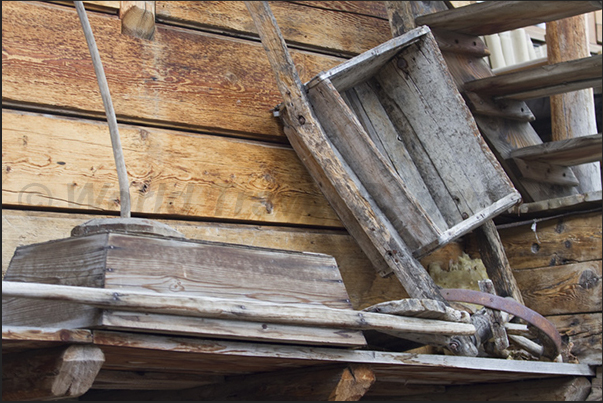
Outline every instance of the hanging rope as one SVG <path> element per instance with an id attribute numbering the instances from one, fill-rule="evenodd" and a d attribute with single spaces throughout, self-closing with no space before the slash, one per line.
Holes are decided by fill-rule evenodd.
<path id="1" fill-rule="evenodd" d="M 94 37 L 82 1 L 74 1 L 75 6 L 81 23 L 92 59 L 104 106 L 111 137 L 112 147 L 118 176 L 120 195 L 120 217 L 125 218 L 130 218 L 130 203 L 129 184 L 118 128 L 114 109 L 112 103 L 106 78 Z"/>

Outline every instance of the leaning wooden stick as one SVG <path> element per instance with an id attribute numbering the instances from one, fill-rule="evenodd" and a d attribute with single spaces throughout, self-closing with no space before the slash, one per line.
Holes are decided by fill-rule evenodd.
<path id="1" fill-rule="evenodd" d="M 475 328 L 472 324 L 397 316 L 385 314 L 338 309 L 317 306 L 303 307 L 255 301 L 240 301 L 207 297 L 189 296 L 122 290 L 4 281 L 2 281 L 2 297 L 18 297 L 62 301 L 83 304 L 107 309 L 198 317 L 309 326 L 371 330 L 381 330 L 430 334 L 461 335 L 471 335 L 475 333 Z"/>
<path id="2" fill-rule="evenodd" d="M 92 59 L 104 106 L 111 138 L 113 151 L 118 177 L 120 193 L 120 217 L 125 218 L 130 218 L 130 205 L 129 184 L 116 118 L 106 78 L 96 43 L 82 1 L 74 1 L 75 6 L 81 23 Z"/>

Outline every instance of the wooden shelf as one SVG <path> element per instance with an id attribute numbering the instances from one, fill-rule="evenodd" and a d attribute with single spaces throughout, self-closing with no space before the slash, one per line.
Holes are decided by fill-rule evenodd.
<path id="1" fill-rule="evenodd" d="M 433 28 L 443 29 L 471 35 L 487 35 L 538 24 L 544 22 L 552 21 L 599 10 L 602 6 L 595 4 L 598 2 L 582 1 L 562 2 L 558 1 L 512 1 L 496 2 L 491 1 L 472 4 L 467 6 L 417 17 L 415 21 L 417 25 L 427 25 Z"/>

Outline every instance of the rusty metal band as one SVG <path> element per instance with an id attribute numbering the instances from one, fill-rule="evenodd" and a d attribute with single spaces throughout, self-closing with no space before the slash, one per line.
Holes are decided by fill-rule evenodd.
<path id="1" fill-rule="evenodd" d="M 561 337 L 555 326 L 543 316 L 510 298 L 505 298 L 491 294 L 473 290 L 461 289 L 441 289 L 441 293 L 444 298 L 449 301 L 470 303 L 484 306 L 489 308 L 507 312 L 524 320 L 538 329 L 540 334 L 548 337 L 553 344 L 556 351 L 549 351 L 547 356 L 558 355 L 561 350 Z M 546 351 L 547 344 L 545 340 L 542 340 Z"/>

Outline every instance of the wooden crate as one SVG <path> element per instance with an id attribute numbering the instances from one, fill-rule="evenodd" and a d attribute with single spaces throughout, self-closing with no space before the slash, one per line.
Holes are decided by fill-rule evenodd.
<path id="1" fill-rule="evenodd" d="M 482 138 L 470 112 L 455 85 L 429 28 L 420 27 L 404 35 L 393 39 L 334 68 L 315 77 L 305 85 L 312 106 L 333 150 L 350 169 L 352 180 L 367 191 L 375 207 L 400 235 L 415 257 L 419 258 L 468 232 L 519 202 L 521 197 Z"/>
<path id="2" fill-rule="evenodd" d="M 291 306 L 312 308 L 318 306 L 340 309 L 353 309 L 334 258 L 326 254 L 307 253 L 192 240 L 171 237 L 109 232 L 100 232 L 42 243 L 18 247 L 11 261 L 4 280 L 162 293 L 220 298 L 238 302 L 265 301 Z M 267 323 L 105 310 L 83 305 L 64 302 L 18 298 L 3 298 L 2 320 L 3 326 L 21 326 L 53 328 L 101 328 L 177 334 L 187 334 L 211 337 L 303 344 L 312 344 L 358 347 L 366 344 L 361 331 L 274 324 Z"/>

